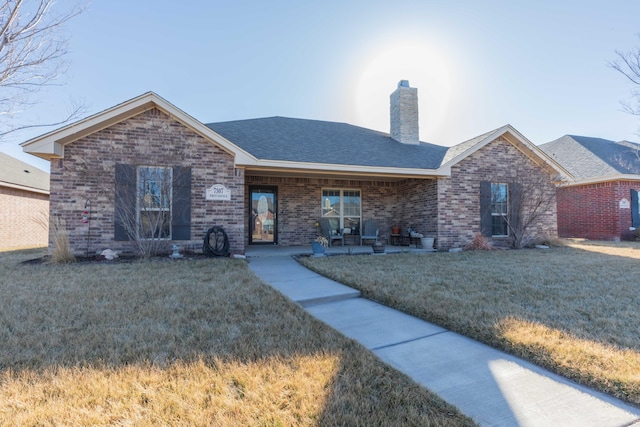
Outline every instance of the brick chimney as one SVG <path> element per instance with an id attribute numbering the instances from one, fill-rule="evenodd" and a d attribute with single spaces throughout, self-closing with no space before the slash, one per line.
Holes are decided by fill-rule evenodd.
<path id="1" fill-rule="evenodd" d="M 401 80 L 398 84 L 397 88 L 390 96 L 390 134 L 391 138 L 399 142 L 407 144 L 419 144 L 419 136 L 417 88 L 410 88 L 408 80 Z"/>

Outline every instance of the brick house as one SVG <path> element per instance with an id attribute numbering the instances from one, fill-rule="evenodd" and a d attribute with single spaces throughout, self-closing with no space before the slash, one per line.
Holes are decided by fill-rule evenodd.
<path id="1" fill-rule="evenodd" d="M 418 141 L 417 90 L 403 80 L 391 96 L 391 134 L 387 134 L 343 123 L 276 117 L 203 124 L 154 93 L 147 93 L 78 122 L 23 143 L 23 150 L 51 161 L 51 215 L 65 218 L 74 251 L 111 249 L 125 251 L 132 249 L 121 218 L 137 214 L 118 214 L 129 208 L 135 211 L 152 199 L 167 221 L 159 232 L 170 243 L 199 248 L 207 229 L 215 224 L 225 227 L 232 253 L 243 253 L 248 245 L 307 245 L 318 233 L 316 222 L 323 217 L 331 218 L 336 230 L 350 229 L 354 244 L 365 220 L 374 218 L 382 236 L 388 235 L 392 226 L 409 227 L 435 239 L 439 250 L 463 246 L 479 231 L 498 239 L 509 238 L 504 222 L 508 210 L 507 201 L 522 170 L 541 179 L 540 191 L 554 199 L 530 229 L 538 235 L 556 236 L 555 179 L 568 173 L 508 124 L 451 148 Z M 160 202 L 158 176 L 171 178 L 169 202 Z M 91 235 L 87 238 L 87 225 L 79 220 L 87 200 L 92 202 Z M 500 191 L 499 201 L 486 196 L 494 187 Z M 140 233 L 148 220 L 139 220 L 133 229 Z"/>
<path id="2" fill-rule="evenodd" d="M 5 154 L 0 152 L 0 251 L 4 251 L 47 246 L 48 238 L 49 186 L 49 175 L 43 171 Z"/>
<path id="3" fill-rule="evenodd" d="M 540 146 L 540 148 L 572 174 L 573 179 L 560 185 L 557 190 L 558 218 L 558 232 L 560 237 L 573 237 L 610 240 L 629 240 L 635 238 L 634 229 L 640 226 L 640 217 L 638 192 L 640 188 L 640 144 L 624 141 L 616 142 L 599 138 L 568 135 Z"/>

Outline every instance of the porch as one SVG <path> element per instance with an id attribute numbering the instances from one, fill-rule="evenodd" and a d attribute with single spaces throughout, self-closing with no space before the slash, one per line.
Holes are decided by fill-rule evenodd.
<path id="1" fill-rule="evenodd" d="M 311 245 L 290 246 L 270 245 L 247 245 L 245 252 L 245 256 L 250 257 L 279 256 L 312 255 Z M 374 254 L 371 245 L 363 245 L 343 246 L 335 245 L 326 249 L 325 255 L 351 255 Z M 436 252 L 436 249 L 423 249 L 419 247 L 397 246 L 385 245 L 385 254 L 410 253 L 414 253 L 418 254 Z"/>

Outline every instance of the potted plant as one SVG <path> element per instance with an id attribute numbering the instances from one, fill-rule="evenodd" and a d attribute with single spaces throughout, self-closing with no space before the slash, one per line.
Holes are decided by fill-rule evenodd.
<path id="1" fill-rule="evenodd" d="M 385 247 L 383 243 L 382 242 L 376 241 L 376 242 L 372 244 L 373 253 L 376 254 L 381 254 L 385 252 Z"/>
<path id="2" fill-rule="evenodd" d="M 328 240 L 323 236 L 318 236 L 312 243 L 312 249 L 314 256 L 318 256 L 323 255 L 325 251 L 328 246 Z"/>
<path id="3" fill-rule="evenodd" d="M 433 249 L 434 243 L 434 238 L 432 237 L 422 237 L 420 238 L 421 242 L 421 245 L 423 249 L 429 249 L 429 250 Z"/>

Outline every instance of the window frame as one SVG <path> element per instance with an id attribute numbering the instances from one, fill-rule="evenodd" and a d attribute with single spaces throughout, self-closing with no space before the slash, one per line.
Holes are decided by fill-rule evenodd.
<path id="1" fill-rule="evenodd" d="M 321 210 L 321 218 L 325 218 L 334 219 L 339 218 L 339 224 L 340 230 L 345 229 L 345 218 L 357 218 L 358 227 L 357 232 L 359 232 L 362 225 L 362 193 L 361 189 L 355 188 L 343 188 L 327 187 L 321 189 L 321 198 L 320 202 Z M 325 215 L 325 193 L 326 191 L 338 192 L 338 196 L 340 201 L 339 206 L 339 216 L 329 216 Z M 349 193 L 350 192 L 358 192 L 359 203 L 358 206 L 359 210 L 358 215 L 349 215 L 345 214 L 345 193 Z M 352 197 L 354 196 L 347 195 L 346 197 Z M 328 197 L 337 197 L 335 195 Z"/>
<path id="2" fill-rule="evenodd" d="M 173 217 L 173 167 L 142 165 L 136 167 L 136 228 L 137 238 L 141 240 L 172 240 Z M 149 187 L 145 184 L 155 181 L 142 181 L 144 178 L 143 171 L 158 170 L 164 171 L 160 186 L 159 194 L 152 194 L 152 198 L 160 197 L 159 206 L 145 206 L 145 199 L 148 193 L 145 190 Z M 163 212 L 163 224 L 158 235 L 145 236 L 143 230 L 143 212 Z M 164 201 L 165 191 L 169 193 Z M 168 173 L 168 177 L 164 175 Z"/>
<path id="3" fill-rule="evenodd" d="M 502 238 L 509 237 L 508 216 L 510 212 L 510 203 L 509 184 L 505 182 L 490 182 L 490 192 L 491 196 L 490 201 L 490 209 L 492 220 L 491 237 Z M 497 190 L 494 190 L 494 186 L 499 186 L 504 188 L 504 191 L 500 193 L 504 195 L 504 201 L 496 201 Z M 495 234 L 496 228 L 496 222 L 497 218 L 502 218 L 501 225 L 506 234 Z M 500 209 L 498 209 L 498 204 L 499 202 Z"/>

